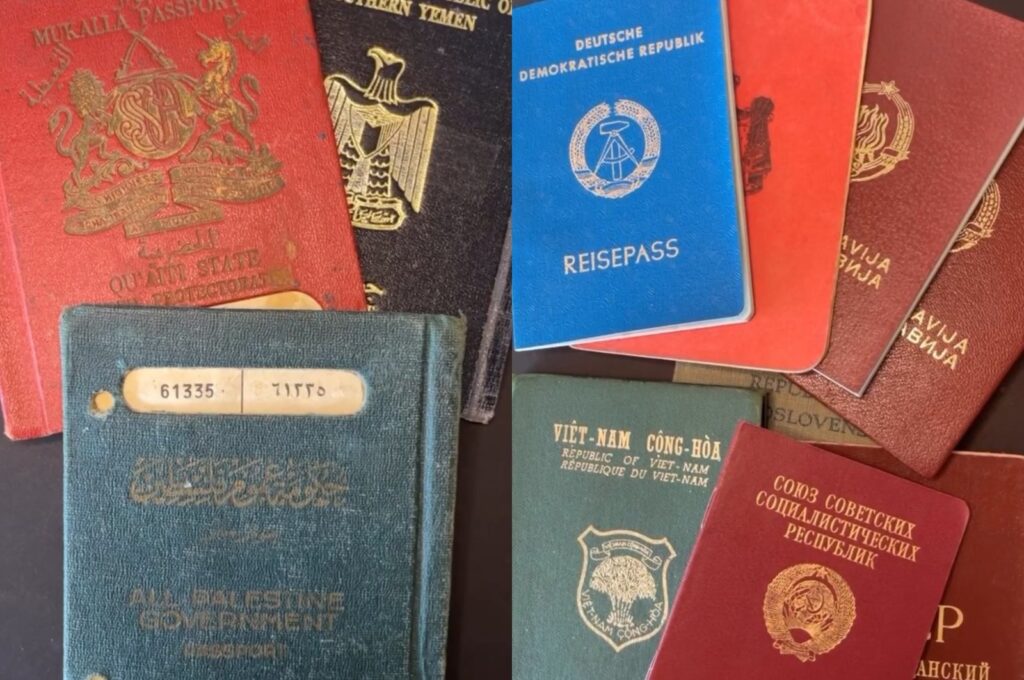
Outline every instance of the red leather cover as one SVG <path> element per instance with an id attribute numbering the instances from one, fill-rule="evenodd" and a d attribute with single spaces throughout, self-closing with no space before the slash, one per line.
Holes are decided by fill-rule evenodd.
<path id="1" fill-rule="evenodd" d="M 922 679 L 1024 679 L 1024 647 L 1021 643 L 1021 634 L 1024 629 L 1024 543 L 1017 539 L 1024 534 L 1024 456 L 993 453 L 955 452 L 940 474 L 931 481 L 912 473 L 881 449 L 830 445 L 829 450 L 961 498 L 967 502 L 971 510 L 971 517 L 916 676 Z"/>
<path id="2" fill-rule="evenodd" d="M 912 679 L 970 514 L 963 501 L 755 426 L 742 424 L 737 431 L 649 674 L 649 680 L 716 680 L 744 678 L 763 680 L 905 680 Z"/>
<path id="3" fill-rule="evenodd" d="M 1024 113 L 1024 23 L 963 0 L 875 0 L 858 130 L 829 350 L 816 370 L 854 394 L 863 394 L 902 325 L 912 311 L 1020 130 Z"/>
<path id="4" fill-rule="evenodd" d="M 835 264 L 843 228 L 851 152 L 862 80 L 871 0 L 778 0 L 769 4 L 759 0 L 728 0 L 733 65 L 735 74 L 749 244 L 756 312 L 748 323 L 660 334 L 581 345 L 580 349 L 789 372 L 810 370 L 821 360 L 827 346 L 836 280 Z"/>
<path id="5" fill-rule="evenodd" d="M 1 319 L 0 385 L 8 437 L 37 437 L 61 430 L 58 319 L 62 307 L 83 302 L 202 306 L 284 290 L 301 289 L 327 309 L 365 309 L 365 304 L 308 7 L 304 0 L 226 0 L 157 2 L 120 0 L 6 1 L 0 31 L 6 65 L 0 76 L 0 129 L 8 131 L 0 153 L 0 315 Z"/>
<path id="6" fill-rule="evenodd" d="M 1024 226 L 1024 143 L 1017 144 L 914 313 L 907 321 L 864 397 L 858 398 L 814 373 L 792 376 L 793 381 L 868 434 L 876 442 L 921 474 L 934 476 L 1024 349 Z"/>

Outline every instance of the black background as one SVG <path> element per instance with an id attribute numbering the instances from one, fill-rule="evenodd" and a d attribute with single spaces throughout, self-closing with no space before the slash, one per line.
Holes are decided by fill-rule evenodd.
<path id="1" fill-rule="evenodd" d="M 487 426 L 464 423 L 461 428 L 448 679 L 499 680 L 511 677 L 511 508 L 510 375 L 506 375 L 495 419 Z M 55 680 L 61 678 L 62 622 L 62 466 L 60 437 L 17 443 L 0 440 L 0 680 Z M 586 353 L 564 349 L 514 354 L 510 360 L 512 373 L 539 372 L 661 380 L 671 379 L 671 363 Z M 1020 418 L 1024 397 L 1024 362 L 1018 363 L 960 445 L 961 449 L 1024 453 L 1024 419 Z M 982 3 L 1024 20 L 1023 0 L 986 0 Z M 955 393 L 942 398 L 957 400 Z"/>

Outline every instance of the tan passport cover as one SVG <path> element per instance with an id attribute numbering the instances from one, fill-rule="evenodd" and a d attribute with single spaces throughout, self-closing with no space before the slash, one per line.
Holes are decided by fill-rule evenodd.
<path id="1" fill-rule="evenodd" d="M 1024 23 L 963 0 L 877 0 L 874 5 L 857 141 L 855 151 L 830 346 L 817 371 L 854 394 L 862 394 L 956 237 L 1020 130 L 1024 109 Z"/>
<path id="2" fill-rule="evenodd" d="M 871 446 L 873 441 L 858 428 L 847 421 L 795 384 L 789 376 L 767 371 L 759 371 L 677 362 L 672 381 L 680 383 L 740 387 L 764 392 L 766 400 L 765 427 L 802 441 L 823 443 Z"/>
<path id="3" fill-rule="evenodd" d="M 793 375 L 793 380 L 867 433 L 874 440 L 920 474 L 934 475 L 1022 352 L 1024 341 L 1024 206 L 1024 144 L 1017 144 L 971 220 L 963 229 L 943 267 L 899 335 L 867 393 L 859 399 L 816 374 Z"/>

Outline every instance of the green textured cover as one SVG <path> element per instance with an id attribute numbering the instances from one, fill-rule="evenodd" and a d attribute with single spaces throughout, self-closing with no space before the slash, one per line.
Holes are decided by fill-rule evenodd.
<path id="1" fill-rule="evenodd" d="M 458 319 L 435 316 L 309 312 L 179 310 L 81 307 L 66 311 L 62 320 L 65 432 L 65 680 L 329 680 L 365 678 L 443 678 L 447 625 L 460 379 L 464 326 Z M 368 387 L 364 410 L 349 417 L 295 416 L 146 415 L 128 411 L 120 397 L 121 380 L 127 368 L 147 366 L 271 367 L 342 368 L 359 371 Z M 343 501 L 325 506 L 260 502 L 242 506 L 213 501 L 193 505 L 140 503 L 128 490 L 138 479 L 135 468 L 143 460 L 161 460 L 181 475 L 160 484 L 193 486 L 185 471 L 192 463 L 244 471 L 246 465 L 324 465 L 344 468 L 347 488 Z M 91 414 L 89 404 L 96 390 L 111 390 L 118 400 L 114 411 L 102 419 Z"/>
<path id="2" fill-rule="evenodd" d="M 516 376 L 513 386 L 513 675 L 516 680 L 641 680 L 647 671 L 736 426 L 740 420 L 761 424 L 762 394 L 743 389 L 537 375 Z"/>

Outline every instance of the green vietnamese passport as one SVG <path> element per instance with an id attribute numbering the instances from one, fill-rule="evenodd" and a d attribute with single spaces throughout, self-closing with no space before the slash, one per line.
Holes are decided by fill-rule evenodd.
<path id="1" fill-rule="evenodd" d="M 516 376 L 513 385 L 513 674 L 514 680 L 641 680 L 647 671 L 734 431 L 740 421 L 761 424 L 762 394 L 746 389 L 539 375 Z"/>

